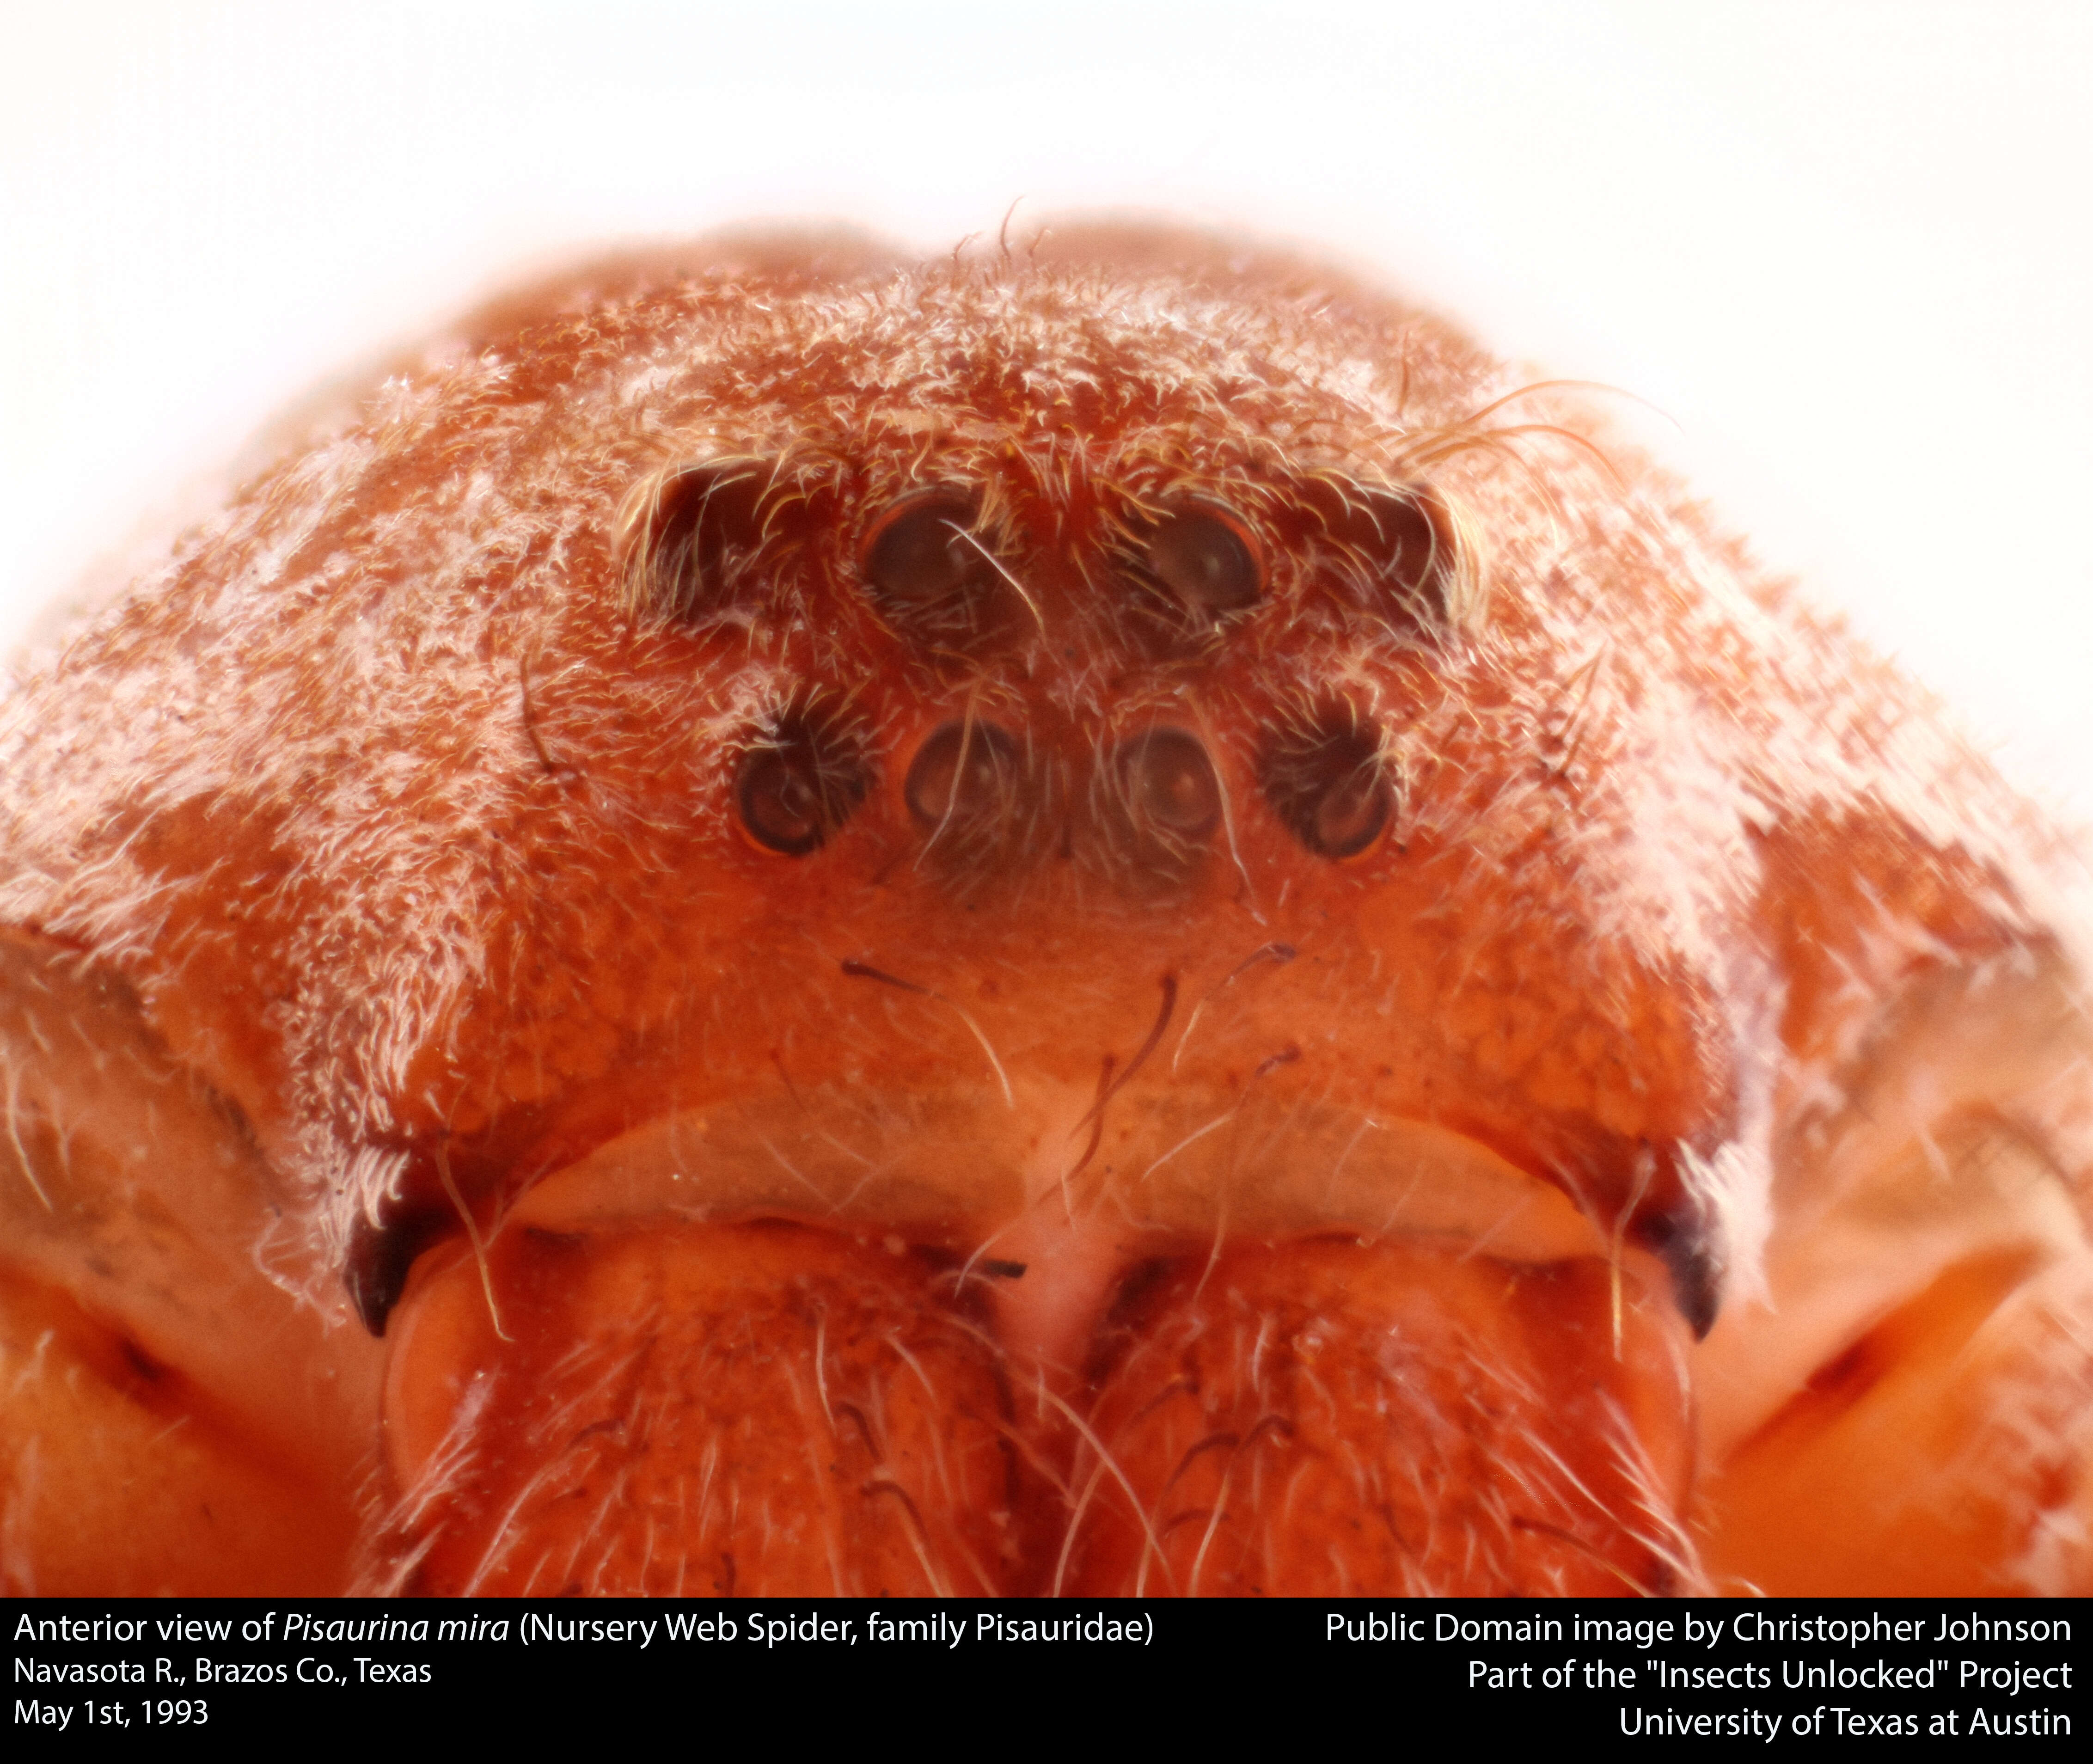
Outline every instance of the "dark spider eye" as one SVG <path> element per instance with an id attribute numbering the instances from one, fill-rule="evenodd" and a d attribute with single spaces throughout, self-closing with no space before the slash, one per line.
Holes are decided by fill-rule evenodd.
<path id="1" fill-rule="evenodd" d="M 739 570 L 761 548 L 765 540 L 763 500 L 769 480 L 769 468 L 757 462 L 742 461 L 689 466 L 648 480 L 637 489 L 620 514 L 617 545 L 622 563 L 627 603 L 635 609 L 660 610 L 688 620 L 715 610 L 730 601 Z"/>
<path id="2" fill-rule="evenodd" d="M 904 787 L 905 800 L 912 815 L 926 828 L 986 829 L 1007 818 L 1016 805 L 1025 774 L 1024 756 L 1016 736 L 996 725 L 976 721 L 945 724 L 925 742 L 909 768 Z"/>
<path id="3" fill-rule="evenodd" d="M 1324 482 L 1306 491 L 1303 500 L 1317 514 L 1330 555 L 1319 573 L 1325 585 L 1351 604 L 1435 635 L 1460 628 L 1476 613 L 1480 596 L 1480 564 L 1472 538 L 1434 490 L 1422 485 L 1397 489 Z"/>
<path id="4" fill-rule="evenodd" d="M 989 555 L 971 531 L 977 518 L 974 499 L 960 489 L 942 487 L 908 499 L 889 512 L 873 531 L 864 551 L 864 574 L 876 597 L 890 612 L 913 622 L 930 622 L 970 630 L 979 622 L 982 603 L 993 594 L 998 575 Z"/>
<path id="5" fill-rule="evenodd" d="M 1376 843 L 1392 816 L 1394 791 L 1376 731 L 1332 716 L 1318 731 L 1283 737 L 1272 744 L 1263 766 L 1263 782 L 1268 800 L 1283 822 L 1310 851 L 1333 860 L 1354 856 Z"/>
<path id="6" fill-rule="evenodd" d="M 743 764 L 735 793 L 741 821 L 751 838 L 767 849 L 790 856 L 803 856 L 818 848 L 839 829 L 863 800 L 869 783 L 864 761 L 847 741 L 796 716 L 787 719 L 768 740 L 751 750 Z"/>
<path id="7" fill-rule="evenodd" d="M 1116 758 L 1124 803 L 1136 830 L 1164 844 L 1181 848 L 1202 842 L 1215 830 L 1223 817 L 1220 785 L 1202 744 L 1195 735 L 1181 730 L 1161 727 L 1132 739 L 1119 748 Z"/>
<path id="8" fill-rule="evenodd" d="M 1263 572 L 1253 540 L 1240 522 L 1217 509 L 1197 505 L 1165 515 L 1151 531 L 1145 558 L 1149 572 L 1172 594 L 1185 612 L 1209 618 L 1254 605 L 1261 594 Z"/>

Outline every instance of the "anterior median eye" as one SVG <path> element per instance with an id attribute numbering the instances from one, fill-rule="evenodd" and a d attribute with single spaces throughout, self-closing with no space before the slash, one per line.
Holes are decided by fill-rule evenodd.
<path id="1" fill-rule="evenodd" d="M 1189 730 L 1164 726 L 1146 730 L 1120 743 L 1100 766 L 1093 800 L 1099 830 L 1121 880 L 1139 886 L 1173 887 L 1194 876 L 1225 816 L 1222 786 L 1202 741 Z"/>
<path id="2" fill-rule="evenodd" d="M 940 831 L 955 824 L 969 830 L 986 830 L 1016 812 L 1026 768 L 1020 743 L 1008 730 L 982 721 L 948 722 L 928 739 L 909 768 L 904 791 L 911 813 L 926 828 Z"/>
<path id="3" fill-rule="evenodd" d="M 1222 807 L 1220 785 L 1202 744 L 1188 731 L 1165 728 L 1151 730 L 1128 742 L 1118 753 L 1123 797 L 1134 822 L 1154 838 L 1187 845 L 1206 839 L 1221 821 Z"/>

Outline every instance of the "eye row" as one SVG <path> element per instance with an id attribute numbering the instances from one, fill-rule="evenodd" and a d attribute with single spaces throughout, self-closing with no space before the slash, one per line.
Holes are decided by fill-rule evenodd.
<path id="1" fill-rule="evenodd" d="M 1321 723 L 1268 739 L 1259 769 L 1263 792 L 1282 825 L 1308 850 L 1330 860 L 1357 856 L 1379 840 L 1394 814 L 1396 782 L 1376 733 L 1334 710 Z M 903 781 L 903 801 L 924 833 L 963 848 L 987 849 L 1020 828 L 1038 826 L 1058 787 L 1015 732 L 979 719 L 942 724 L 919 748 Z M 871 765 L 851 733 L 803 709 L 790 713 L 746 756 L 736 783 L 736 806 L 743 826 L 756 845 L 786 856 L 808 856 L 838 832 L 870 793 Z M 1162 726 L 1136 735 L 1101 756 L 1088 791 L 1091 808 L 1120 835 L 1120 844 L 1175 864 L 1208 846 L 1225 820 L 1224 787 L 1199 737 L 1181 728 Z"/>
<path id="2" fill-rule="evenodd" d="M 978 515 L 972 498 L 957 488 L 941 487 L 906 499 L 887 513 L 874 527 L 864 552 L 864 574 L 876 598 L 899 622 L 956 635 L 986 629 L 1008 574 L 977 533 Z M 1260 550 L 1246 524 L 1225 509 L 1200 504 L 1166 512 L 1138 534 L 1129 559 L 1139 587 L 1161 604 L 1154 608 L 1196 628 L 1255 605 L 1265 591 L 1265 569 Z"/>
<path id="3" fill-rule="evenodd" d="M 619 545 L 631 603 L 695 622 L 758 596 L 782 548 L 804 535 L 816 517 L 812 505 L 781 491 L 772 468 L 756 460 L 686 466 L 647 481 L 620 517 Z M 1459 625 L 1475 600 L 1476 564 L 1449 511 L 1426 487 L 1391 489 L 1320 478 L 1292 486 L 1278 501 L 1291 523 L 1288 544 L 1313 552 L 1320 584 L 1338 600 L 1433 631 Z M 976 491 L 942 483 L 903 496 L 872 521 L 858 552 L 858 573 L 870 597 L 896 628 L 934 647 L 973 648 L 1003 637 L 1041 616 L 1031 592 L 986 527 Z M 1192 495 L 1123 514 L 1102 541 L 1122 590 L 1114 606 L 1136 630 L 1172 639 L 1200 636 L 1268 599 L 1273 586 L 1268 542 L 1254 523 L 1218 499 Z"/>

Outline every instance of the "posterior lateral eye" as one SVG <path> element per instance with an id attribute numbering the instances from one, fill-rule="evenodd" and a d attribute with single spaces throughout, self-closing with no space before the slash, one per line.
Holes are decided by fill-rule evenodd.
<path id="1" fill-rule="evenodd" d="M 687 465 L 649 479 L 636 488 L 620 514 L 617 540 L 628 605 L 691 621 L 721 609 L 732 599 L 741 567 L 760 549 L 766 538 L 765 501 L 771 473 L 760 461 L 738 460 Z"/>
<path id="2" fill-rule="evenodd" d="M 1311 531 L 1324 560 L 1315 577 L 1323 589 L 1345 604 L 1433 639 L 1467 628 L 1479 613 L 1483 596 L 1483 566 L 1478 540 L 1450 502 L 1428 485 L 1380 486 L 1323 479 L 1303 486 L 1302 505 L 1315 518 Z"/>

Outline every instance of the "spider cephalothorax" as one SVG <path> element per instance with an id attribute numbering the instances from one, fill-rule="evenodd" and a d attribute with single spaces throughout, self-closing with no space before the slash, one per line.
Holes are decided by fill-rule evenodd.
<path id="1" fill-rule="evenodd" d="M 235 501 L 13 696 L 0 729 L 10 1349 L 43 1338 L 51 1372 L 11 1386 L 7 1448 L 102 1476 L 108 1523 L 10 1496 L 11 1575 L 35 1586 L 661 1591 L 1650 1591 L 1740 1584 L 1872 1592 L 2085 1584 L 2087 1081 L 2065 854 L 1900 678 L 1803 613 L 1563 392 L 1522 383 L 1436 321 L 1311 264 L 1190 236 L 1103 228 L 919 265 L 836 241 L 743 240 L 595 268 L 465 323 Z M 170 1412 L 192 1419 L 140 1525 L 136 1470 Z M 234 1548 L 202 1517 L 239 1489 L 252 1536 Z"/>

